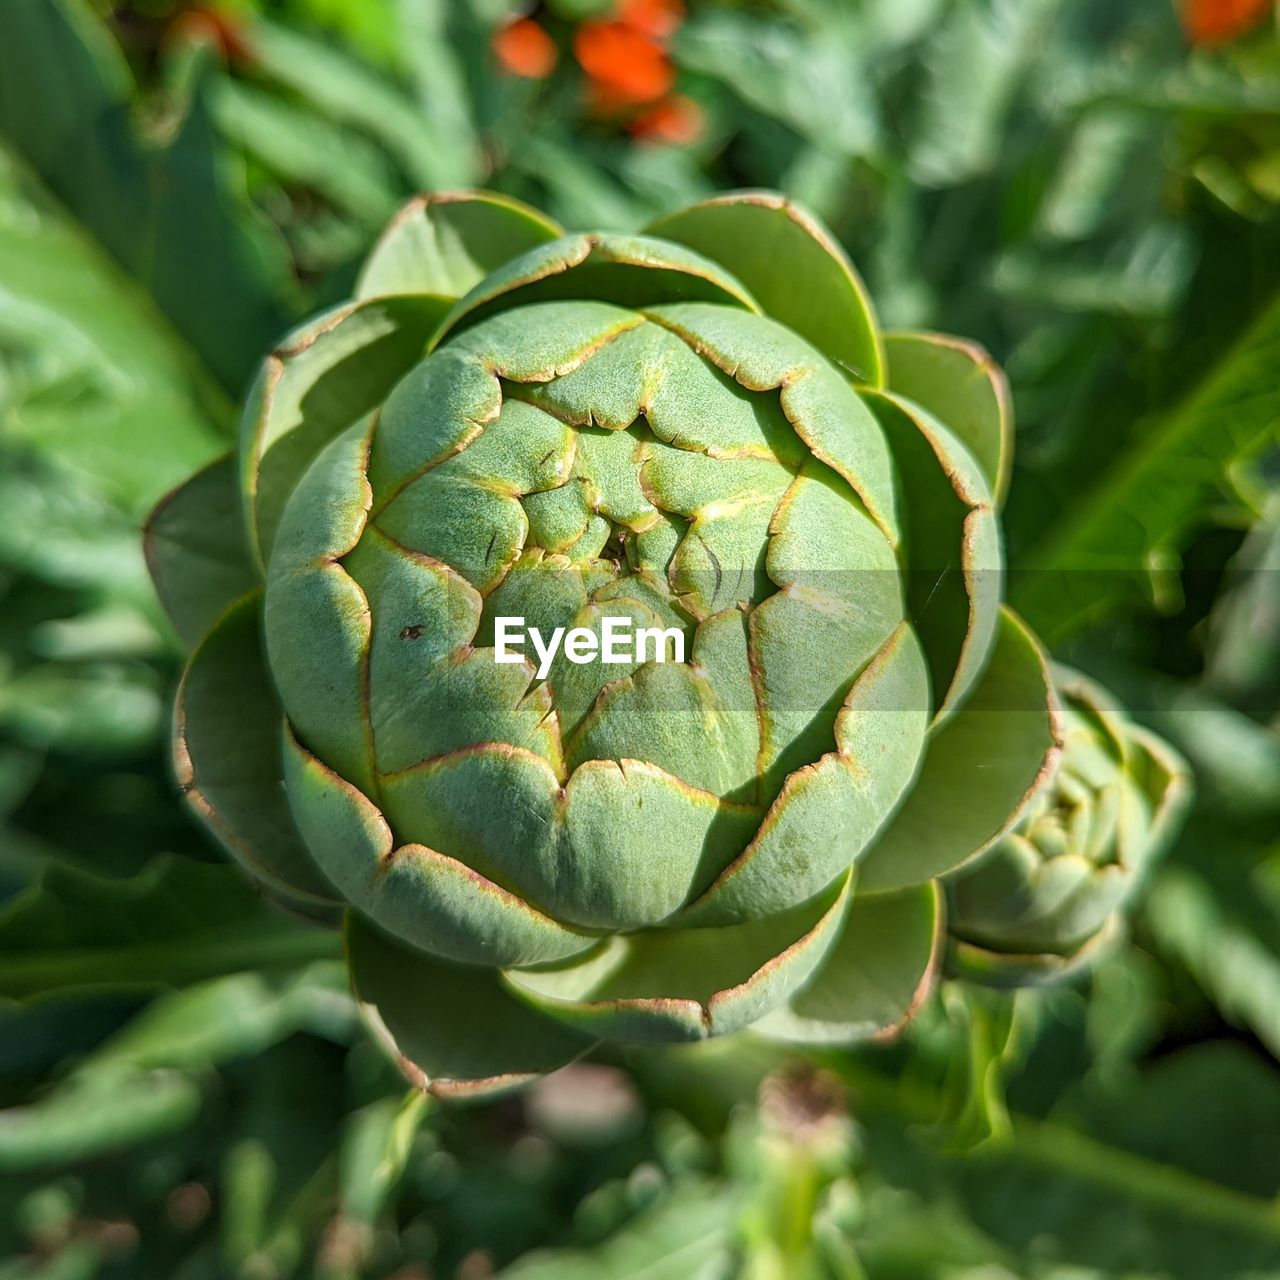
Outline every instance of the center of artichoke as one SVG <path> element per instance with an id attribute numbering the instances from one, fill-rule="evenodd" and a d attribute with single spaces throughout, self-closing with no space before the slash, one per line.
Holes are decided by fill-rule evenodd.
<path id="1" fill-rule="evenodd" d="M 1118 861 L 1118 838 L 1123 817 L 1124 789 L 1118 762 L 1109 759 L 1083 727 L 1078 727 L 1074 736 L 1067 739 L 1077 748 L 1064 761 L 1052 783 L 1036 797 L 1021 824 L 1021 832 L 1044 860 L 1072 855 L 1100 868 Z M 1065 718 L 1072 721 L 1070 710 Z"/>

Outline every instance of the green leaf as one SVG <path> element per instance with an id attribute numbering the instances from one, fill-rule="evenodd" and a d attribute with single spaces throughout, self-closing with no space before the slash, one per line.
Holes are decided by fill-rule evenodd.
<path id="1" fill-rule="evenodd" d="M 669 303 L 705 301 L 741 307 L 753 312 L 759 309 L 740 281 L 714 261 L 675 244 L 646 237 L 599 234 L 564 237 L 531 250 L 504 264 L 458 301 L 433 335 L 430 346 L 434 350 L 448 337 L 468 329 L 493 314 L 535 302 L 586 297 L 631 308 Z"/>
<path id="2" fill-rule="evenodd" d="M 431 1109 L 429 1095 L 411 1090 L 406 1096 L 382 1098 L 354 1113 L 347 1122 L 341 1153 L 341 1186 L 342 1214 L 346 1221 L 372 1228 L 393 1196 L 410 1160 L 414 1138 Z"/>
<path id="3" fill-rule="evenodd" d="M 142 1071 L 170 1068 L 196 1072 L 256 1054 L 302 1030 L 344 1040 L 356 1027 L 355 1011 L 348 994 L 344 966 L 335 960 L 318 962 L 295 974 L 235 973 L 157 997 L 89 1057 L 80 1070 L 126 1067 Z"/>
<path id="4" fill-rule="evenodd" d="M 1170 317 L 1183 299 L 1197 260 L 1197 245 L 1189 227 L 1165 218 L 1143 226 L 1136 234 L 1122 234 L 1118 244 L 1108 242 L 1106 258 L 1098 261 L 1090 250 L 1049 252 L 1019 244 L 1000 255 L 993 272 L 992 287 L 1010 303 L 1061 313 L 1103 313 L 1123 320 L 1152 322 Z"/>
<path id="5" fill-rule="evenodd" d="M 1260 937 L 1241 913 L 1236 915 L 1202 878 L 1183 868 L 1169 868 L 1150 886 L 1144 906 L 1144 917 L 1162 950 L 1179 958 L 1227 1020 L 1250 1028 L 1274 1055 L 1280 1056 L 1280 962 L 1274 946 L 1280 934 L 1280 919 L 1269 938 Z"/>
<path id="6" fill-rule="evenodd" d="M 61 458 L 41 457 L 24 447 L 9 448 L 0 445 L 0 507 L 6 514 L 0 525 L 0 559 L 9 573 L 28 576 L 47 585 L 73 590 L 91 589 L 95 600 L 151 601 L 152 593 L 140 552 L 136 522 L 112 503 L 91 478 L 70 469 Z"/>
<path id="7" fill-rule="evenodd" d="M 244 1102 L 229 1116 L 229 1144 L 221 1165 L 219 1223 L 224 1273 L 241 1276 L 290 1276 L 302 1273 L 304 1257 L 330 1218 L 337 1185 L 337 1160 L 334 1153 L 341 1120 L 341 1060 L 335 1055 L 318 1056 L 304 1038 L 296 1037 L 279 1044 L 251 1062 Z"/>
<path id="8" fill-rule="evenodd" d="M 46 662 L 7 677 L 0 686 L 0 724 L 21 741 L 43 748 L 53 748 L 92 756 L 139 749 L 152 741 L 164 718 L 163 693 L 155 674 L 145 668 L 111 664 L 80 665 Z"/>
<path id="9" fill-rule="evenodd" d="M 902 332 L 885 335 L 888 389 L 918 404 L 949 428 L 967 447 L 979 463 L 998 504 L 1002 504 L 1007 493 L 1013 458 L 1013 408 L 1007 379 L 988 353 L 976 344 L 939 334 Z"/>
<path id="10" fill-rule="evenodd" d="M 1056 761 L 1061 745 L 1061 726 L 1043 652 L 1023 623 L 1006 608 L 1002 613 L 992 660 L 967 699 L 952 718 L 935 727 L 916 783 L 860 866 L 860 891 L 884 891 L 919 883 L 953 869 L 991 845 L 1006 830 Z"/>
<path id="11" fill-rule="evenodd" d="M 870 88 L 874 62 L 869 58 L 864 34 L 845 10 L 830 11 L 806 30 L 789 23 L 719 7 L 697 11 L 677 36 L 676 51 L 681 67 L 725 83 L 747 106 L 785 124 L 823 149 L 842 157 L 866 155 L 874 150 L 881 136 L 880 108 Z M 794 151 L 794 137 L 788 136 L 789 150 Z"/>
<path id="12" fill-rule="evenodd" d="M 558 1250 L 533 1254 L 500 1273 L 500 1280 L 648 1280 L 659 1277 L 669 1280 L 724 1274 L 738 1207 L 731 1191 L 694 1182 L 679 1184 L 660 1204 L 605 1243 L 593 1250 Z"/>
<path id="13" fill-rule="evenodd" d="M 922 58 L 927 74 L 910 164 L 917 181 L 926 186 L 951 186 L 980 175 L 993 168 L 1000 159 L 1007 115 L 1011 111 L 1020 80 L 1028 71 L 1047 24 L 1062 0 L 957 0 L 935 29 Z"/>
<path id="14" fill-rule="evenodd" d="M 239 873 L 228 867 L 163 856 L 132 878 L 112 880 L 59 864 L 50 865 L 42 878 L 5 905 L 0 915 L 0 1001 L 23 1001 L 50 994 L 77 991 L 151 990 L 172 987 L 243 969 L 287 967 L 334 954 L 337 943 L 332 932 L 280 916 L 258 901 Z"/>
<path id="15" fill-rule="evenodd" d="M 1280 301 L 1278 297 L 1180 405 L 1149 423 L 1134 446 L 1089 490 L 1079 496 L 1045 539 L 1023 559 L 1024 572 L 1014 585 L 1013 600 L 1052 644 L 1073 631 L 1149 598 L 1147 572 L 1174 550 L 1187 529 L 1226 487 L 1229 466 L 1269 440 L 1280 440 L 1280 390 L 1273 373 L 1280 354 Z"/>
<path id="16" fill-rule="evenodd" d="M 943 421 L 891 393 L 868 391 L 863 396 L 879 421 L 897 463 L 904 533 L 903 546 L 907 610 L 928 656 L 937 721 L 948 719 L 963 702 L 989 660 L 999 624 L 1005 571 L 1002 541 L 993 496 L 979 461 Z"/>
<path id="17" fill-rule="evenodd" d="M 857 1096 L 867 1166 L 860 1180 L 869 1212 L 861 1220 L 858 1253 L 872 1275 L 942 1278 L 969 1274 L 941 1264 L 1004 1264 L 1010 1275 L 1062 1280 L 1073 1274 L 1201 1280 L 1203 1276 L 1269 1276 L 1280 1262 L 1280 1224 L 1271 1198 L 1236 1189 L 1071 1125 L 1069 1113 L 1045 1121 L 1014 1113 L 995 1138 L 963 1154 L 940 1150 L 935 1124 L 951 1101 L 903 1072 L 901 1062 L 873 1071 L 869 1054 L 856 1061 L 846 1056 L 837 1064 Z M 1199 1148 L 1200 1169 L 1229 1165 L 1238 1146 L 1216 1141 L 1212 1122 L 1184 1141 L 1167 1105 L 1147 1131 L 1148 1149 L 1193 1165 Z M 1272 1099 L 1225 1098 L 1211 1105 L 1222 1114 L 1266 1116 Z M 1180 1073 L 1184 1100 L 1175 1115 L 1200 1109 L 1205 1101 L 1194 1093 L 1197 1077 L 1207 1085 L 1211 1074 L 1198 1067 Z M 1253 1143 L 1249 1157 L 1275 1187 L 1263 1142 Z M 1256 1087 L 1257 1071 L 1213 1072 L 1221 1082 L 1227 1075 Z M 1142 1103 L 1127 1108 L 1120 1094 L 1113 1099 L 1119 1126 Z M 1144 1126 L 1140 1117 L 1129 1137 L 1139 1139 Z"/>
<path id="18" fill-rule="evenodd" d="M 448 307 L 448 300 L 429 296 L 365 299 L 313 318 L 286 337 L 264 361 L 248 397 L 241 424 L 239 480 L 247 509 L 251 546 L 257 563 L 266 566 L 285 504 L 315 457 L 332 439 L 378 408 L 396 383 L 422 358 L 426 341 Z"/>
<path id="19" fill-rule="evenodd" d="M 752 1030 L 773 1039 L 802 1044 L 842 1044 L 895 1033 L 910 1019 L 927 995 L 935 977 L 941 918 L 941 896 L 933 883 L 889 894 L 856 894 L 838 939 L 814 977 L 786 1005 L 754 1024 Z"/>
<path id="20" fill-rule="evenodd" d="M 716 197 L 655 221 L 646 229 L 649 234 L 681 243 L 728 268 L 750 290 L 763 312 L 800 334 L 858 381 L 879 387 L 884 381 L 885 356 L 872 304 L 863 282 L 832 235 L 806 211 L 776 195 L 746 192 Z"/>
<path id="21" fill-rule="evenodd" d="M 1108 223 L 1117 221 L 1116 207 L 1134 187 L 1133 167 L 1143 163 L 1143 149 L 1152 137 L 1153 118 L 1128 106 L 1104 103 L 1080 116 L 1063 150 L 1059 164 L 1037 214 L 1037 223 L 1048 235 L 1061 240 L 1079 240 L 1095 234 Z M 1124 209 L 1131 218 L 1139 211 Z"/>
<path id="22" fill-rule="evenodd" d="M 1227 818 L 1233 827 L 1249 832 L 1249 824 L 1258 824 L 1263 831 L 1271 830 L 1280 811 L 1280 733 L 1208 694 L 1196 685 L 1156 678 L 1141 682 L 1134 691 L 1149 707 L 1153 725 L 1172 738 L 1189 759 L 1200 790 L 1215 819 Z"/>
<path id="23" fill-rule="evenodd" d="M 356 292 L 357 298 L 407 294 L 427 294 L 455 300 L 471 290 L 487 274 L 514 257 L 563 234 L 562 229 L 532 208 L 508 197 L 480 192 L 474 194 L 418 197 L 401 210 L 384 233 L 363 266 Z"/>
<path id="24" fill-rule="evenodd" d="M 288 186 L 309 188 L 368 227 L 376 227 L 394 210 L 403 190 L 390 160 L 376 145 L 360 135 L 270 91 L 229 78 L 218 82 L 211 96 L 212 111 L 222 134 Z"/>
<path id="25" fill-rule="evenodd" d="M 411 1081 L 430 1093 L 446 1097 L 476 1097 L 506 1091 L 578 1057 L 592 1046 L 593 1040 L 525 1007 L 503 988 L 495 970 L 451 965 L 391 941 L 351 912 L 345 933 L 353 988 L 374 1033 Z"/>
<path id="26" fill-rule="evenodd" d="M 475 165 L 483 147 L 475 115 L 487 111 L 491 82 L 477 74 L 475 50 L 489 40 L 493 13 L 482 6 L 459 6 L 451 0 L 419 0 L 409 5 L 392 2 L 397 22 L 379 24 L 384 28 L 394 25 L 398 54 L 409 74 L 423 119 L 454 148 L 465 166 L 467 156 Z"/>
<path id="27" fill-rule="evenodd" d="M 1275 583 L 1280 580 L 1280 492 L 1272 500 L 1275 511 L 1254 526 L 1230 567 L 1230 579 L 1210 618 L 1208 652 L 1206 656 L 1206 682 L 1216 693 L 1259 717 L 1280 710 L 1280 621 L 1277 614 Z"/>
<path id="28" fill-rule="evenodd" d="M 137 517 L 167 489 L 219 450 L 216 425 L 228 417 L 227 407 L 163 319 L 123 275 L 118 266 L 75 229 L 8 156 L 0 150 L 0 360 L 5 372 L 0 398 L 7 437 L 85 479 L 125 511 Z M 0 86 L 8 46 L 0 50 Z"/>
<path id="29" fill-rule="evenodd" d="M 201 1104 L 200 1090 L 192 1079 L 176 1071 L 106 1070 L 79 1075 L 33 1104 L 0 1110 L 0 1174 L 55 1167 L 81 1161 L 183 1129 L 193 1121 Z"/>
<path id="30" fill-rule="evenodd" d="M 782 1003 L 818 971 L 836 943 L 848 907 L 850 876 L 846 874 L 831 888 L 799 906 L 766 918 L 715 928 L 670 928 L 608 938 L 595 951 L 552 967 L 505 971 L 505 984 L 539 1011 L 586 1032 L 637 1043 L 677 1043 L 740 1030 Z"/>
<path id="31" fill-rule="evenodd" d="M 232 603 L 257 586 L 245 534 L 244 513 L 236 481 L 235 458 L 229 454 L 207 466 L 165 497 L 149 516 L 143 535 L 148 567 L 166 613 L 185 644 L 192 648 L 201 640 L 218 616 Z"/>
<path id="32" fill-rule="evenodd" d="M 259 73 L 302 97 L 321 117 L 362 129 L 382 144 L 403 168 L 411 187 L 423 190 L 448 190 L 470 186 L 479 172 L 479 157 L 470 150 L 468 136 L 436 127 L 401 88 L 355 60 L 298 31 L 261 20 L 248 29 L 247 37 Z"/>
<path id="33" fill-rule="evenodd" d="M 280 738 L 282 719 L 263 653 L 261 597 L 256 593 L 246 596 L 225 612 L 194 654 L 180 685 L 175 712 L 174 747 L 175 772 L 190 807 L 239 863 L 261 884 L 301 909 L 324 916 L 340 902 L 336 893 L 313 861 L 292 820 L 284 793 Z"/>
<path id="34" fill-rule="evenodd" d="M 9 744 L 2 744 L 0 748 L 0 821 L 7 819 L 29 792 L 40 772 L 40 762 L 33 753 Z"/>
<path id="35" fill-rule="evenodd" d="M 966 1155 L 945 1155 L 916 1128 L 869 1118 L 864 1095 L 859 1117 L 867 1120 L 866 1161 L 880 1175 L 865 1179 L 869 1199 L 885 1217 L 896 1210 L 904 1219 L 894 1233 L 883 1220 L 870 1222 L 859 1254 L 873 1276 L 981 1277 L 1028 1276 L 1052 1280 L 1084 1275 L 1127 1280 L 1157 1276 L 1174 1280 L 1271 1275 L 1280 1261 L 1280 1229 L 1271 1200 L 1238 1192 L 1176 1168 L 1139 1156 L 1062 1124 L 1015 1117 L 1009 1138 L 990 1141 Z M 1007 1267 L 1006 1273 L 993 1268 L 997 1259 Z"/>
<path id="36" fill-rule="evenodd" d="M 142 143 L 132 104 L 133 85 L 122 56 L 102 24 L 81 0 L 14 0 L 6 8 L 5 38 L 0 47 L 0 137 L 11 143 L 66 208 L 154 298 L 224 386 L 237 394 L 255 358 L 286 325 L 286 264 L 278 245 L 260 233 L 226 182 L 199 83 L 189 110 L 170 142 L 163 146 Z"/>
<path id="37" fill-rule="evenodd" d="M 939 1127 L 939 1135 L 951 1150 L 968 1150 L 994 1138 L 1007 1139 L 1011 1130 L 1005 1096 L 1005 1078 L 1008 1062 L 1016 1059 L 1018 1046 L 1015 1031 L 1015 1001 L 1008 995 L 950 982 L 942 987 L 940 1004 L 959 1044 L 953 1047 L 942 1086 L 947 1099 L 946 1111 Z"/>
<path id="38" fill-rule="evenodd" d="M 51 1077 L 66 1063 L 94 1050 L 137 1009 L 139 998 L 126 992 L 110 996 L 92 993 L 47 999 L 21 1006 L 10 1004 L 0 1005 L 0 1071 L 7 1080 L 17 1082 Z"/>
<path id="39" fill-rule="evenodd" d="M 1195 1044 L 1146 1066 L 1138 1077 L 1108 1096 L 1096 1097 L 1086 1109 L 1084 1120 L 1093 1135 L 1163 1165 L 1181 1169 L 1219 1185 L 1266 1198 L 1276 1193 L 1273 1135 L 1280 1130 L 1280 1078 L 1271 1062 L 1237 1042 Z"/>
<path id="40" fill-rule="evenodd" d="M 542 193 L 549 212 L 571 230 L 588 230 L 604 227 L 619 230 L 638 230 L 652 214 L 665 207 L 648 184 L 633 193 L 619 182 L 609 152 L 584 147 L 579 139 L 564 139 L 528 133 L 522 114 L 510 144 L 509 173 L 522 177 Z"/>

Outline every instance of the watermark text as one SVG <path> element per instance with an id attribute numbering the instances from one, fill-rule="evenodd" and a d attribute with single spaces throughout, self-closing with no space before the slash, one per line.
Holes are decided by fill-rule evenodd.
<path id="1" fill-rule="evenodd" d="M 685 659 L 685 635 L 679 628 L 634 627 L 631 617 L 606 616 L 602 618 L 599 632 L 585 627 L 555 627 L 548 638 L 536 627 L 527 626 L 523 617 L 499 616 L 495 619 L 495 662 L 514 665 L 525 660 L 524 643 L 526 635 L 537 659 L 537 679 L 546 679 L 560 651 L 571 664 L 582 665 L 598 662 L 607 665 L 636 665 L 649 661 L 682 663 Z"/>

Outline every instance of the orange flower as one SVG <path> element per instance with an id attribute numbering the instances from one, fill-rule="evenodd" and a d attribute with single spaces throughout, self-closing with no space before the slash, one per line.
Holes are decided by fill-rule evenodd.
<path id="1" fill-rule="evenodd" d="M 621 23 L 659 40 L 670 37 L 684 21 L 685 7 L 683 0 L 619 0 L 616 10 L 616 16 Z"/>
<path id="2" fill-rule="evenodd" d="M 1210 44 L 1225 43 L 1241 36 L 1262 23 L 1273 10 L 1273 0 L 1185 0 L 1183 11 L 1183 23 L 1193 44 Z"/>
<path id="3" fill-rule="evenodd" d="M 596 110 L 609 113 L 658 100 L 670 91 L 675 75 L 674 68 L 664 51 L 651 37 L 621 22 L 589 21 L 579 27 L 574 40 L 574 53 L 588 77 L 590 102 Z"/>
<path id="4" fill-rule="evenodd" d="M 534 20 L 520 17 L 495 30 L 492 40 L 494 56 L 504 71 L 511 75 L 534 79 L 545 79 L 554 69 L 558 59 L 558 51 L 550 35 Z"/>
<path id="5" fill-rule="evenodd" d="M 687 145 L 697 140 L 704 132 L 705 120 L 703 111 L 697 102 L 683 95 L 672 95 L 642 112 L 629 122 L 628 128 L 633 137 L 639 141 L 662 143 L 673 145 Z"/>

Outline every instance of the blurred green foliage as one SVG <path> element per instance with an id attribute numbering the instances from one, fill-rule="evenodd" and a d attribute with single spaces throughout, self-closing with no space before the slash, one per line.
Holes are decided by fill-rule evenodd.
<path id="1" fill-rule="evenodd" d="M 504 74 L 491 53 L 492 31 L 515 11 L 506 0 L 230 0 L 224 5 L 7 0 L 0 31 L 0 1278 L 429 1277 L 836 1277 L 863 1280 L 1262 1280 L 1280 1274 L 1280 290 L 1280 43 L 1270 25 L 1231 45 L 1191 49 L 1166 0 L 783 0 L 694 4 L 670 42 L 679 91 L 701 107 L 700 132 L 680 145 L 633 140 L 624 121 L 593 113 L 571 50 L 576 26 L 611 6 L 564 0 L 537 10 L 560 55 L 548 78 Z M 388 215 L 413 191 L 476 184 L 524 196 L 572 226 L 637 226 L 659 211 L 721 187 L 776 186 L 815 208 L 850 249 L 894 323 L 978 336 L 1011 370 L 1019 415 L 1018 474 L 1008 518 L 1016 600 L 1064 658 L 1104 680 L 1192 759 L 1200 794 L 1184 835 L 1151 883 L 1129 940 L 1070 987 L 1009 997 L 943 989 L 900 1044 L 795 1063 L 748 1041 L 575 1068 L 508 1102 L 452 1111 L 411 1096 L 357 1027 L 331 935 L 270 911 L 183 819 L 160 752 L 177 654 L 147 587 L 136 525 L 155 497 L 225 446 L 253 362 L 295 318 L 346 295 L 357 262 Z"/>

